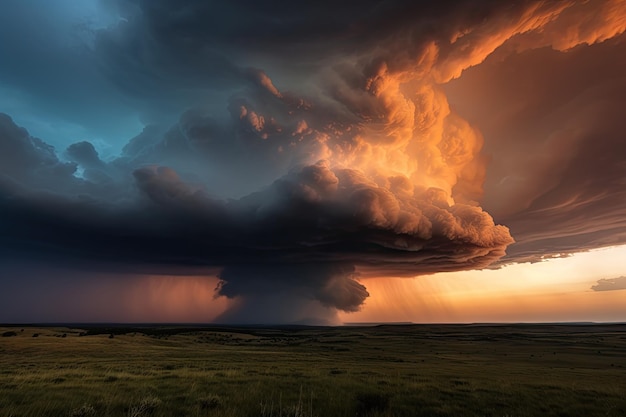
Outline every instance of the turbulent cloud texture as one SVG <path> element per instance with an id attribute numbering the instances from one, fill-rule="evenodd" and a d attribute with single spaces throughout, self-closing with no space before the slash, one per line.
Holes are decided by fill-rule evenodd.
<path id="1" fill-rule="evenodd" d="M 6 187 L 1 209 L 12 222 L 6 225 L 2 241 L 8 253 L 19 249 L 29 256 L 71 256 L 113 263 L 143 263 L 147 272 L 158 270 L 160 264 L 181 269 L 199 267 L 224 267 L 219 294 L 228 296 L 259 294 L 279 288 L 294 288 L 325 305 L 347 311 L 356 310 L 367 296 L 365 288 L 356 281 L 355 264 L 370 267 L 380 272 L 405 275 L 488 266 L 502 256 L 511 239 L 507 228 L 494 225 L 491 218 L 478 207 L 449 203 L 443 190 L 415 187 L 404 177 L 390 177 L 386 186 L 379 186 L 360 171 L 344 168 L 331 169 L 327 161 L 294 169 L 264 189 L 237 200 L 222 201 L 210 197 L 201 184 L 186 182 L 171 168 L 156 165 L 142 166 L 133 170 L 134 186 L 124 191 L 106 171 L 125 168 L 121 161 L 119 167 L 105 165 L 89 145 L 79 143 L 70 147 L 67 153 L 84 166 L 86 173 L 104 166 L 97 180 L 81 180 L 73 176 L 76 165 L 60 163 L 54 156 L 37 157 L 37 146 L 26 147 L 23 160 L 35 159 L 34 165 L 48 165 L 56 169 L 63 192 L 82 193 L 70 195 Z M 16 135 L 16 141 L 39 144 L 5 117 L 5 122 Z M 111 200 L 105 202 L 98 198 L 108 194 Z"/>
<path id="2" fill-rule="evenodd" d="M 508 251 L 510 261 L 539 260 L 543 257 L 626 243 L 626 182 L 624 123 L 621 110 L 625 107 L 626 69 L 626 43 L 622 36 L 614 41 L 592 46 L 582 46 L 562 54 L 545 48 L 513 54 L 505 49 L 496 53 L 481 65 L 468 71 L 459 79 L 445 86 L 450 98 L 459 112 L 476 123 L 485 137 L 484 153 L 490 160 L 481 204 L 495 219 L 510 228 L 517 241 Z M 481 97 L 480 107 L 468 97 Z M 489 84 L 489 89 L 480 87 Z"/>
<path id="3" fill-rule="evenodd" d="M 594 76 L 576 78 L 583 87 L 564 99 L 564 90 L 553 91 L 553 114 L 540 109 L 551 88 L 536 86 L 507 95 L 499 80 L 516 78 L 505 72 L 547 55 L 555 68 L 586 60 L 586 51 L 599 51 L 605 61 L 624 48 L 620 35 L 626 28 L 626 6 L 622 1 L 468 2 L 307 2 L 296 5 L 274 2 L 235 1 L 228 2 L 105 1 L 110 13 L 119 15 L 119 22 L 93 31 L 88 50 L 89 60 L 148 123 L 143 131 L 128 142 L 117 158 L 102 158 L 91 141 L 80 140 L 60 152 L 17 125 L 8 115 L 0 114 L 0 257 L 89 265 L 94 268 L 145 273 L 216 274 L 221 278 L 215 293 L 238 301 L 221 319 L 227 321 L 333 320 L 336 310 L 357 311 L 369 296 L 360 276 L 406 276 L 489 267 L 503 257 L 508 246 L 517 240 L 506 262 L 525 261 L 626 240 L 624 205 L 623 123 L 619 116 L 624 78 L 618 70 L 603 86 Z M 524 71 L 549 86 L 561 72 L 528 64 Z M 582 224 L 584 216 L 592 211 L 602 218 Z M 482 112 L 480 102 L 484 99 L 495 108 Z M 612 45 L 593 45 L 615 38 Z M 521 152 L 517 163 L 506 162 Z"/>

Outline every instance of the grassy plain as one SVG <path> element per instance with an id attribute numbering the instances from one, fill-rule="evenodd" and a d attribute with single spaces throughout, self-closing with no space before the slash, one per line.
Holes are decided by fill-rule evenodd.
<path id="1" fill-rule="evenodd" d="M 328 417 L 339 416 L 626 416 L 626 325 L 389 325 L 372 327 L 279 327 L 275 328 L 179 327 L 112 328 L 0 327 L 0 360 L 0 416 L 125 416 L 129 417 L 154 416 Z"/>

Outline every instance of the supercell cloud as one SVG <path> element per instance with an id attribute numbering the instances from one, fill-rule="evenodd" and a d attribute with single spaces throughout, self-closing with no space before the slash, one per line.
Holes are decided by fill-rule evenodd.
<path id="1" fill-rule="evenodd" d="M 104 1 L 108 13 L 119 14 L 118 22 L 94 31 L 85 47 L 94 67 L 146 124 L 144 131 L 129 139 L 118 157 L 103 158 L 89 138 L 78 138 L 67 149 L 56 149 L 18 125 L 10 115 L 0 114 L 0 256 L 15 261 L 80 265 L 83 270 L 219 276 L 216 294 L 236 300 L 220 320 L 244 322 L 265 321 L 333 322 L 336 311 L 358 311 L 369 295 L 360 277 L 409 276 L 474 269 L 572 251 L 574 241 L 583 235 L 570 227 L 559 242 L 556 230 L 540 223 L 559 199 L 568 200 L 581 179 L 567 171 L 594 137 L 619 146 L 616 121 L 600 111 L 613 96 L 585 91 L 598 113 L 587 113 L 566 133 L 550 130 L 568 120 L 566 111 L 542 119 L 535 131 L 521 130 L 506 137 L 488 123 L 488 112 L 476 111 L 482 95 L 459 97 L 468 87 L 462 83 L 466 73 L 477 78 L 482 66 L 495 75 L 514 58 L 541 51 L 577 58 L 577 45 L 593 45 L 617 37 L 626 29 L 626 6 L 621 1 L 559 2 L 437 2 L 408 5 L 404 2 L 316 2 L 299 6 L 241 1 L 225 3 L 157 1 Z M 501 183 L 489 175 L 496 159 L 524 149 L 522 133 L 538 149 L 546 146 L 539 168 L 555 174 L 552 185 L 534 183 L 531 168 L 495 163 Z M 626 229 L 623 219 L 623 191 L 590 228 L 603 235 Z M 625 167 L 611 162 L 601 179 L 623 183 Z M 519 190 L 502 203 L 494 193 L 505 179 L 525 178 L 502 193 Z M 487 97 L 491 96 L 489 78 L 479 82 Z M 588 198 L 601 205 L 601 190 Z M 610 145 L 601 145 L 598 152 L 611 154 Z M 551 188 L 561 192 L 549 197 L 541 193 Z M 594 131 L 600 119 L 608 123 Z M 556 219 L 565 225 L 571 218 Z"/>

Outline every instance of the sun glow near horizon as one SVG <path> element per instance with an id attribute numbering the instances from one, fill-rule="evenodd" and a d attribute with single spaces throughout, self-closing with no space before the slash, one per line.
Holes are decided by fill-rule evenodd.
<path id="1" fill-rule="evenodd" d="M 339 312 L 339 322 L 477 323 L 482 322 L 621 322 L 626 321 L 626 290 L 594 291 L 591 287 L 601 279 L 614 278 L 623 275 L 623 261 L 626 257 L 626 245 L 576 253 L 566 257 L 547 259 L 541 262 L 511 264 L 495 269 L 440 273 L 409 278 L 365 278 L 361 280 L 370 295 L 359 312 Z M 127 296 L 127 306 L 133 306 L 129 316 L 138 321 L 207 322 L 215 320 L 237 300 L 230 300 L 225 297 L 216 297 L 215 288 L 218 282 L 217 277 L 194 277 L 150 276 L 135 281 Z"/>
<path id="2" fill-rule="evenodd" d="M 619 322 L 626 321 L 626 290 L 604 291 L 594 291 L 590 288 L 601 279 L 614 278 L 623 275 L 626 256 L 626 246 L 616 246 L 573 254 L 567 257 L 547 259 L 542 262 L 512 264 L 496 269 L 441 273 L 410 278 L 370 278 L 362 281 L 371 293 L 362 310 L 356 313 L 342 313 L 340 317 L 344 322 L 400 322 L 409 321 L 419 323 L 524 322 L 571 322 L 580 321 Z"/>

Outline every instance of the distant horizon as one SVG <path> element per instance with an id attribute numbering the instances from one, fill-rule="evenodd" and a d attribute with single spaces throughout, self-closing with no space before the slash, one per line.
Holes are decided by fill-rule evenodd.
<path id="1" fill-rule="evenodd" d="M 17 327 L 21 326 L 30 327 L 66 327 L 70 326 L 117 327 L 162 327 L 160 326 L 189 327 L 260 327 L 264 326 L 271 327 L 353 327 L 363 326 L 366 327 L 384 325 L 396 325 L 401 326 L 405 325 L 432 326 L 470 326 L 474 325 L 479 326 L 522 325 L 626 325 L 626 321 L 618 322 L 587 322 L 583 321 L 581 322 L 431 322 L 427 323 L 411 322 L 348 322 L 337 325 L 286 323 L 213 323 L 191 322 L 187 323 L 181 322 L 74 322 L 7 323 L 0 323 L 0 327 Z"/>

